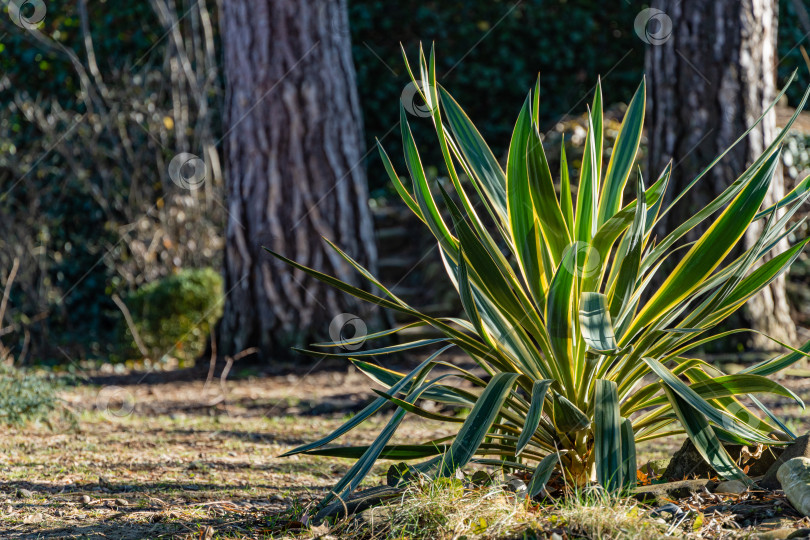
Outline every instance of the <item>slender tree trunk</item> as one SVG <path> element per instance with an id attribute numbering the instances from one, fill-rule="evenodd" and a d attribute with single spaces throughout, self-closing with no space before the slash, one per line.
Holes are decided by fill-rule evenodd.
<path id="1" fill-rule="evenodd" d="M 330 322 L 344 312 L 360 314 L 360 307 L 345 295 L 281 263 L 262 250 L 262 245 L 301 263 L 360 286 L 357 273 L 323 242 L 322 236 L 331 240 L 373 271 L 376 255 L 363 161 L 362 126 L 350 46 L 346 0 L 228 0 L 221 3 L 221 22 L 227 92 L 225 106 L 225 160 L 228 188 L 225 271 L 226 303 L 220 330 L 220 344 L 227 355 L 257 345 L 266 356 L 329 334 Z"/>
<path id="2" fill-rule="evenodd" d="M 647 72 L 650 84 L 648 111 L 649 170 L 651 175 L 657 175 L 671 158 L 674 165 L 668 196 L 669 201 L 721 152 L 732 144 L 762 113 L 775 97 L 777 9 L 776 0 L 654 0 L 651 7 L 662 11 L 671 21 L 671 35 L 666 36 L 666 19 L 650 20 L 657 27 L 648 29 L 653 34 L 647 56 Z M 658 232 L 664 234 L 713 199 L 734 181 L 773 139 L 776 133 L 773 110 L 751 133 L 749 137 L 734 149 L 684 197 Z M 742 314 L 741 323 L 788 342 L 795 342 L 796 333 L 786 297 L 784 278 L 780 278 L 751 300 Z M 779 171 L 765 202 L 768 206 L 784 195 L 784 184 Z M 745 244 L 751 247 L 761 233 L 762 223 L 758 221 L 745 234 Z M 754 335 L 751 344 L 758 349 L 771 349 L 775 346 L 767 339 Z M 706 229 L 704 224 L 692 237 Z"/>

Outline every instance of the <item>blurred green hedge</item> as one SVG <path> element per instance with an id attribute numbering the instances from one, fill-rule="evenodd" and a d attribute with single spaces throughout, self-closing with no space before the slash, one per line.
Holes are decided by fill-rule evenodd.
<path id="1" fill-rule="evenodd" d="M 58 392 L 64 385 L 66 381 L 49 374 L 44 374 L 11 366 L 4 361 L 0 361 L 0 426 L 13 425 L 19 426 L 34 422 L 41 422 L 53 427 L 62 427 L 75 426 L 75 417 L 58 396 Z"/>
<path id="2" fill-rule="evenodd" d="M 137 331 L 147 351 L 147 357 L 157 361 L 167 357 L 174 357 L 184 363 L 194 360 L 204 352 L 209 334 L 222 314 L 223 302 L 223 280 L 218 271 L 209 268 L 180 271 L 174 275 L 154 281 L 141 287 L 126 298 L 125 302 L 131 313 Z M 133 355 L 138 356 L 130 329 L 126 328 L 126 333 L 133 346 Z"/>

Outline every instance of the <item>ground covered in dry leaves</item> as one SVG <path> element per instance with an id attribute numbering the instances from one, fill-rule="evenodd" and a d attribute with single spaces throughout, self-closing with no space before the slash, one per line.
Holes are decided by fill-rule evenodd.
<path id="1" fill-rule="evenodd" d="M 344 460 L 301 456 L 278 458 L 278 454 L 334 429 L 373 397 L 366 378 L 353 369 L 340 365 L 307 372 L 256 374 L 238 370 L 223 384 L 216 378 L 206 386 L 204 373 L 192 370 L 170 374 L 94 374 L 62 393 L 67 406 L 76 413 L 77 425 L 35 425 L 22 428 L 0 428 L 0 538 L 249 538 L 391 536 L 391 526 L 373 534 L 354 523 L 308 529 L 299 522 L 302 510 L 339 479 L 350 463 Z M 756 494 L 720 497 L 706 494 L 693 502 L 698 511 L 676 529 L 662 517 L 650 516 L 648 508 L 627 501 L 598 511 L 599 503 L 584 498 L 575 504 L 559 503 L 553 507 L 519 504 L 498 489 L 484 489 L 465 497 L 461 485 L 417 487 L 416 504 L 393 520 L 398 537 L 419 538 L 420 527 L 447 538 L 506 537 L 631 537 L 650 538 L 667 534 L 711 537 L 752 532 L 752 526 L 770 518 L 771 529 L 789 522 L 795 527 L 801 526 L 784 501 Z M 398 441 L 426 440 L 451 434 L 445 425 L 409 418 L 398 433 Z M 387 418 L 381 417 L 344 437 L 344 443 L 371 442 Z M 642 448 L 641 464 L 647 459 L 670 456 L 680 441 L 665 439 Z M 805 433 L 808 418 L 793 405 L 773 403 L 797 431 Z M 809 379 L 793 378 L 787 384 L 806 400 L 810 399 Z M 388 464 L 380 463 L 366 482 L 367 486 L 383 483 Z M 747 524 L 739 514 L 759 505 L 762 510 Z M 455 511 L 457 524 L 447 517 Z M 542 522 L 538 528 L 525 522 Z M 470 504 L 459 505 L 459 496 Z"/>

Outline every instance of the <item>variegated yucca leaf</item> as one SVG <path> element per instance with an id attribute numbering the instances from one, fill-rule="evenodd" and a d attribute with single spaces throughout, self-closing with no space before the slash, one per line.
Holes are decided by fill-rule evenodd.
<path id="1" fill-rule="evenodd" d="M 358 460 L 323 502 L 346 497 L 363 479 L 377 459 L 425 461 L 408 467 L 408 473 L 448 477 L 471 461 L 533 472 L 530 494 L 539 494 L 556 469 L 574 486 L 596 481 L 612 492 L 636 486 L 635 443 L 684 432 L 721 476 L 751 482 L 726 453 L 722 443 L 785 444 L 772 433 L 787 429 L 754 395 L 770 393 L 802 401 L 768 376 L 810 355 L 810 341 L 798 348 L 782 343 L 788 352 L 731 376 L 688 354 L 697 347 L 743 329 L 711 334 L 713 329 L 791 266 L 808 240 L 762 261 L 797 226 L 788 220 L 809 197 L 810 177 L 772 207 L 762 208 L 778 164 L 781 143 L 809 96 L 806 92 L 793 117 L 758 159 L 716 198 L 659 240 L 652 231 L 687 191 L 675 194 L 669 206 L 664 205 L 671 165 L 647 187 L 640 172 L 633 176 L 644 122 L 645 86 L 643 81 L 630 101 L 608 164 L 602 164 L 603 130 L 601 83 L 596 85 L 583 158 L 574 197 L 563 143 L 559 176 L 552 174 L 538 127 L 539 82 L 519 109 L 506 161 L 502 166 L 462 108 L 436 80 L 434 51 L 427 58 L 420 48 L 418 77 L 404 58 L 413 83 L 428 106 L 447 170 L 447 186 L 428 179 L 404 109 L 400 118 L 407 177 L 401 177 L 380 145 L 383 164 L 398 194 L 434 236 L 450 280 L 459 295 L 465 318 L 428 316 L 396 296 L 339 247 L 329 244 L 380 292 L 371 293 L 274 254 L 292 266 L 361 299 L 413 318 L 412 324 L 358 338 L 356 344 L 388 337 L 416 326 L 432 326 L 442 337 L 343 352 L 337 343 L 320 343 L 312 354 L 348 358 L 381 389 L 378 398 L 331 435 L 287 452 L 350 457 Z M 455 436 L 430 441 L 393 443 L 395 432 L 406 413 L 459 425 Z M 371 446 L 333 447 L 328 444 L 376 413 L 391 408 L 395 414 Z M 394 371 L 362 359 L 438 345 L 443 347 L 408 374 Z M 475 360 L 482 370 L 475 374 L 440 358 L 450 348 L 459 349 Z M 746 230 L 761 221 L 761 238 L 752 246 L 741 245 Z M 693 243 L 683 242 L 687 233 L 705 222 L 707 231 Z M 459 414 L 424 408 L 422 400 L 436 401 Z M 690 190 L 726 152 L 722 153 L 688 185 Z M 758 412 L 745 405 L 741 398 L 756 405 Z"/>

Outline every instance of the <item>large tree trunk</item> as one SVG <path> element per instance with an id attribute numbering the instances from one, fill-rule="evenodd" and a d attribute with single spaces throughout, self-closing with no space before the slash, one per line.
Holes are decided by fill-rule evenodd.
<path id="1" fill-rule="evenodd" d="M 666 37 L 666 19 L 650 20 L 657 27 L 648 29 L 653 38 L 647 54 L 647 74 L 649 78 L 648 129 L 650 175 L 657 175 L 671 158 L 674 165 L 668 196 L 669 201 L 722 151 L 730 146 L 762 113 L 775 97 L 777 8 L 775 0 L 654 0 L 651 7 L 663 11 L 671 20 L 671 35 Z M 775 137 L 775 115 L 772 111 L 751 133 L 749 137 L 734 149 L 681 200 L 658 233 L 668 232 L 714 198 L 733 182 Z M 794 342 L 796 334 L 786 297 L 784 278 L 780 278 L 751 300 L 743 312 L 741 323 L 788 342 Z M 764 204 L 771 204 L 783 196 L 784 186 L 780 172 L 774 180 Z M 744 244 L 751 246 L 761 233 L 762 222 L 758 222 L 747 231 Z M 751 344 L 758 349 L 773 349 L 773 342 L 754 334 Z M 690 237 L 706 229 L 705 225 Z"/>
<path id="2" fill-rule="evenodd" d="M 373 269 L 376 256 L 363 161 L 362 124 L 351 55 L 346 0 L 228 0 L 221 3 L 221 22 L 227 92 L 225 106 L 225 164 L 228 186 L 228 213 L 225 266 L 226 302 L 220 330 L 220 344 L 227 355 L 256 345 L 266 356 L 329 334 L 330 323 L 343 312 L 359 313 L 360 307 L 345 295 L 286 266 L 262 250 L 262 245 L 301 263 L 360 286 L 357 273 L 321 240 L 323 236 L 333 241 L 361 263 Z"/>

